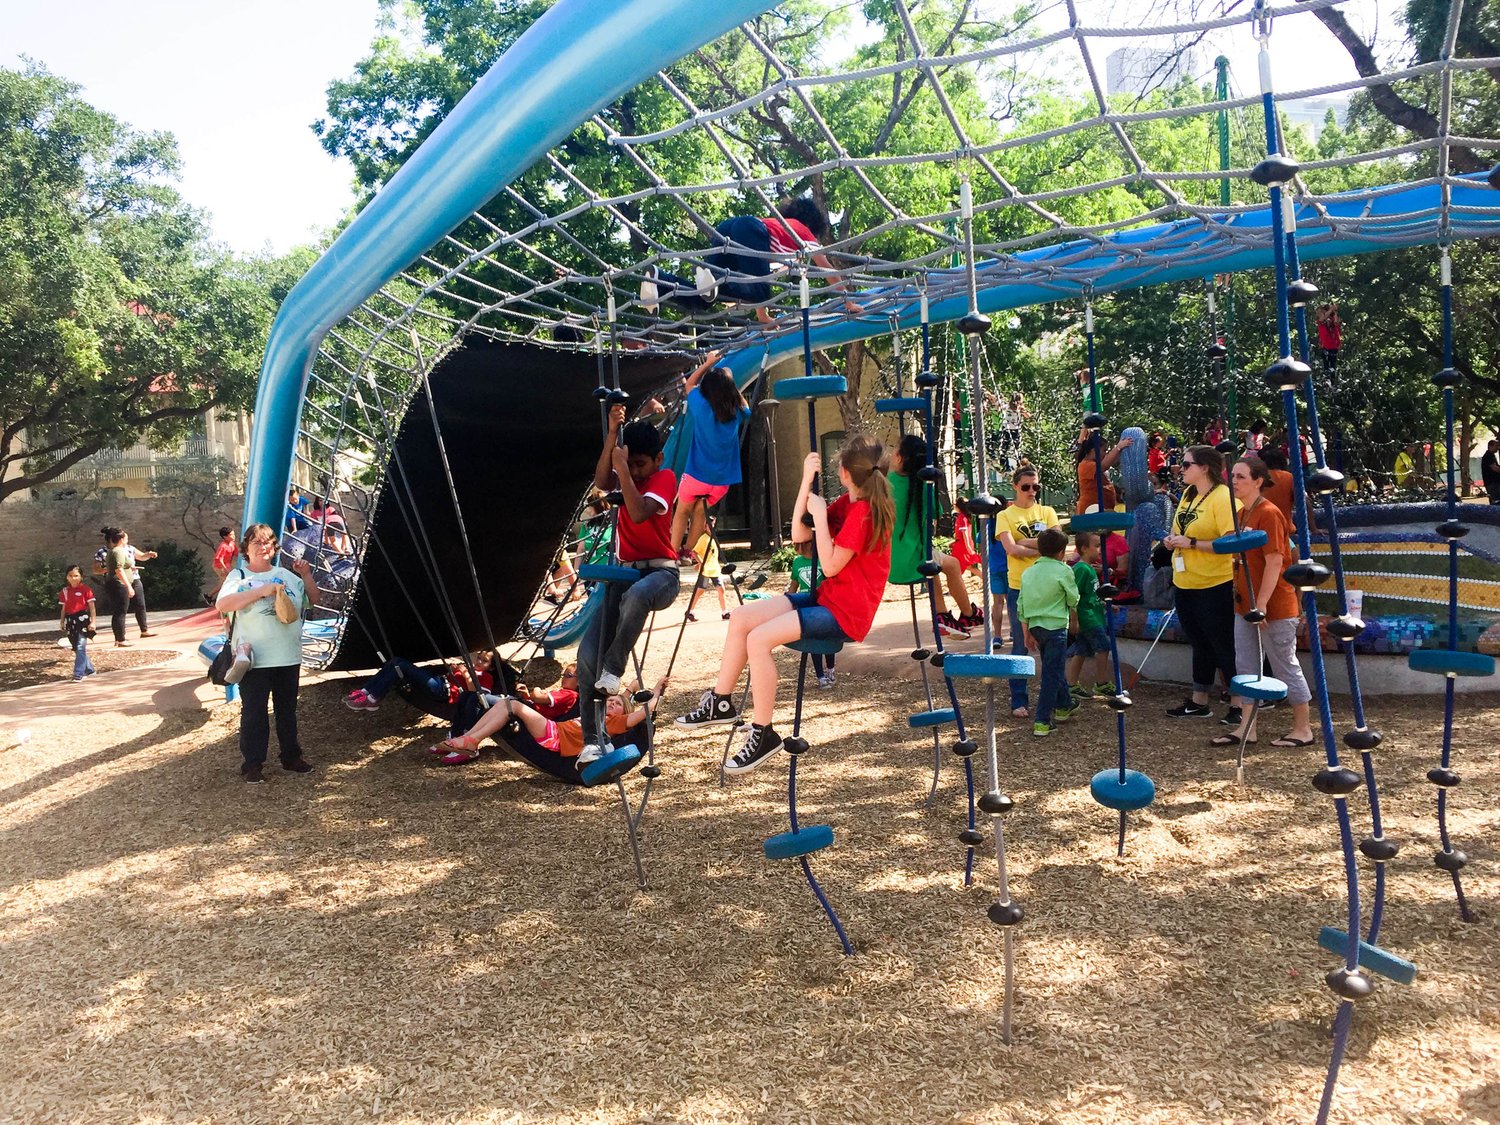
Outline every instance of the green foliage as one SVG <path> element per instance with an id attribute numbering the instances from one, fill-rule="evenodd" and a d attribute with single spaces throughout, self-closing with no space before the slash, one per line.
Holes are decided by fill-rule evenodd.
<path id="1" fill-rule="evenodd" d="M 23 563 L 19 569 L 10 608 L 21 619 L 39 619 L 56 618 L 59 613 L 58 594 L 66 584 L 66 569 L 73 564 L 48 556 L 36 556 Z M 81 559 L 79 564 L 85 567 L 85 578 L 87 578 L 87 564 Z"/>
<path id="2" fill-rule="evenodd" d="M 145 583 L 148 589 L 147 603 L 154 608 L 187 608 L 201 605 L 205 578 L 204 566 L 196 548 L 182 548 L 173 540 L 164 540 L 153 545 L 159 557 L 141 565 Z"/>
<path id="3" fill-rule="evenodd" d="M 0 73 L 0 252 L 0 471 L 0 497 L 45 483 L 90 453 L 140 442 L 168 443 L 182 437 L 206 408 L 249 408 L 273 308 L 264 280 L 265 264 L 237 262 L 210 245 L 201 216 L 183 203 L 169 183 L 179 167 L 175 143 L 168 133 L 140 134 L 77 97 L 78 87 L 35 67 Z"/>
<path id="4" fill-rule="evenodd" d="M 797 550 L 788 543 L 772 552 L 767 563 L 766 569 L 770 572 L 777 573 L 786 573 L 790 571 L 794 562 L 799 556 Z"/>

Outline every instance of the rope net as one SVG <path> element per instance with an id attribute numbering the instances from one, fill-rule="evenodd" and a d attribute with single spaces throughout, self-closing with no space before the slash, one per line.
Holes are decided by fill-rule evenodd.
<path id="1" fill-rule="evenodd" d="M 808 1 L 781 6 L 684 58 L 580 125 L 571 136 L 403 270 L 326 336 L 311 372 L 297 456 L 299 478 L 345 507 L 360 559 L 360 535 L 383 489 L 396 432 L 426 373 L 471 335 L 560 349 L 671 354 L 706 349 L 763 349 L 797 332 L 798 275 L 812 277 L 817 323 L 861 322 L 863 336 L 885 335 L 921 292 L 934 302 L 966 293 L 957 225 L 960 180 L 971 182 L 980 290 L 1026 285 L 1061 304 L 1025 313 L 1026 347 L 998 332 L 983 344 L 997 394 L 1023 388 L 1031 365 L 1076 361 L 1082 294 L 1098 301 L 1104 392 L 1120 424 L 1163 425 L 1187 441 L 1224 405 L 1241 429 L 1257 414 L 1276 418 L 1275 395 L 1258 382 L 1257 365 L 1274 352 L 1267 285 L 1241 277 L 1242 303 L 1225 386 L 1181 385 L 1183 371 L 1205 372 L 1204 279 L 1241 268 L 1238 256 L 1270 245 L 1264 192 L 1246 174 L 1264 155 L 1259 94 L 1212 86 L 1213 69 L 1191 67 L 1189 51 L 1234 44 L 1249 58 L 1258 30 L 1276 44 L 1319 36 L 1337 51 L 1318 15 L 1332 11 L 1358 26 L 1371 6 L 1330 0 L 1147 15 L 1075 0 L 1002 13 L 996 4 Z M 1476 92 L 1500 59 L 1446 55 L 1327 85 L 1305 85 L 1274 95 L 1287 150 L 1302 166 L 1289 187 L 1305 257 L 1342 239 L 1390 249 L 1452 242 L 1485 232 L 1483 210 L 1453 197 L 1500 143 Z M 1367 496 L 1390 494 L 1396 453 L 1409 442 L 1437 441 L 1437 397 L 1394 413 L 1361 367 L 1357 339 L 1338 385 L 1324 388 L 1332 419 L 1348 419 L 1346 472 Z M 1170 282 L 1176 287 L 1154 352 L 1110 357 L 1110 294 Z M 831 215 L 823 244 L 768 250 L 733 240 L 734 216 L 776 217 L 797 193 L 810 193 Z M 1155 74 L 1135 93 L 1107 94 L 1108 56 L 1124 44 L 1150 59 Z M 1349 97 L 1362 129 L 1293 125 L 1330 97 Z M 699 271 L 707 269 L 723 294 L 743 281 L 765 285 L 742 300 L 692 308 Z M 1371 125 L 1376 99 L 1426 108 L 1411 129 Z M 325 632 L 310 632 L 313 664 L 332 658 L 348 607 L 341 598 Z M 1048 389 L 1031 408 L 1076 427 L 1077 402 Z M 542 576 L 532 618 L 552 615 Z M 668 301 L 669 277 L 684 279 L 686 301 Z M 1027 455 L 1053 456 L 1050 434 Z M 714 252 L 727 236 L 735 267 Z"/>

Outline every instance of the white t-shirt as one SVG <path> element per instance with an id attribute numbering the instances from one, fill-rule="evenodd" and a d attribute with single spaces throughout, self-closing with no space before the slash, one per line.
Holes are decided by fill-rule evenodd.
<path id="1" fill-rule="evenodd" d="M 251 644 L 253 668 L 282 667 L 301 664 L 301 648 L 302 618 L 291 624 L 283 624 L 275 614 L 275 597 L 264 597 L 235 613 L 234 643 L 244 642 Z M 302 579 L 289 570 L 278 566 L 264 572 L 253 572 L 242 566 L 232 569 L 226 577 L 217 598 L 220 608 L 227 595 L 254 589 L 278 581 L 284 585 L 291 600 L 305 612 L 308 604 Z"/>

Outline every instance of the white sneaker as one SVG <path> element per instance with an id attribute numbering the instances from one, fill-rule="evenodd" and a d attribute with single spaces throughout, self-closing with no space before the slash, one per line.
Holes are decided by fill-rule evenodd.
<path id="1" fill-rule="evenodd" d="M 654 267 L 648 267 L 645 271 L 647 279 L 640 284 L 640 298 L 645 310 L 649 314 L 656 314 L 658 310 L 658 287 L 656 283 L 656 271 Z"/>
<path id="2" fill-rule="evenodd" d="M 225 685 L 239 684 L 252 667 L 252 657 L 250 645 L 242 642 L 237 648 L 232 666 L 225 675 Z"/>
<path id="3" fill-rule="evenodd" d="M 617 694 L 623 685 L 619 676 L 605 672 L 600 675 L 594 686 L 598 691 L 607 695 Z"/>
<path id="4" fill-rule="evenodd" d="M 695 278 L 697 295 L 711 302 L 716 298 L 718 287 L 718 282 L 712 270 L 704 266 L 698 266 L 695 271 Z"/>
<path id="5" fill-rule="evenodd" d="M 575 767 L 580 773 L 587 766 L 600 759 L 606 752 L 606 747 L 599 744 L 590 743 L 585 745 L 575 761 Z"/>

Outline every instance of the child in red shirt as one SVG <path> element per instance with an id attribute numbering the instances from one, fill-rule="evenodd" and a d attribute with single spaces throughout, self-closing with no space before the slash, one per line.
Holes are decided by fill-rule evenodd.
<path id="1" fill-rule="evenodd" d="M 726 764 L 726 772 L 736 774 L 754 769 L 783 744 L 772 727 L 777 683 L 774 648 L 798 640 L 861 641 L 868 634 L 889 574 L 894 507 L 889 485 L 879 467 L 884 452 L 879 442 L 856 436 L 846 444 L 839 458 L 839 480 L 847 491 L 829 505 L 815 490 L 822 465 L 817 454 L 808 454 L 798 501 L 792 518 L 793 544 L 812 540 L 823 579 L 814 591 L 748 602 L 732 613 L 717 682 L 694 709 L 676 719 L 677 725 L 689 728 L 736 721 L 739 715 L 730 695 L 743 668 L 749 663 L 753 712 L 751 728 L 743 746 Z M 813 528 L 803 526 L 802 512 L 810 514 Z"/>
<path id="2" fill-rule="evenodd" d="M 559 720 L 577 707 L 579 697 L 577 663 L 570 663 L 563 668 L 559 687 L 549 690 L 532 690 L 524 684 L 517 684 L 516 695 L 528 704 L 545 719 Z"/>
<path id="3" fill-rule="evenodd" d="M 87 640 L 94 635 L 95 598 L 92 589 L 84 583 L 80 566 L 69 566 L 65 573 L 67 584 L 59 593 L 60 617 L 60 629 L 66 636 L 74 652 L 74 664 L 73 681 L 77 682 L 97 672 L 87 654 Z"/>

